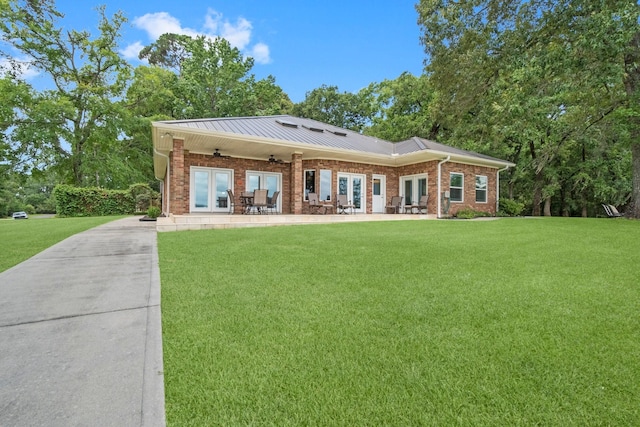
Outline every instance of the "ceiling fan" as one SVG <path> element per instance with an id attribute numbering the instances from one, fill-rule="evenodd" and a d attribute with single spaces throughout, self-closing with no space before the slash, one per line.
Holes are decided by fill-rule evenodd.
<path id="1" fill-rule="evenodd" d="M 219 149 L 216 148 L 213 154 L 213 157 L 218 158 L 229 158 L 232 157 L 228 155 L 224 155 L 220 153 Z"/>
<path id="2" fill-rule="evenodd" d="M 273 154 L 271 154 L 268 160 L 271 163 L 283 163 L 285 162 L 281 159 L 276 159 Z"/>

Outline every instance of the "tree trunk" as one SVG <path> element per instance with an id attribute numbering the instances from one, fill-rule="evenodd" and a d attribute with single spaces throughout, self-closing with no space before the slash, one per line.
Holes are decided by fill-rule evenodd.
<path id="1" fill-rule="evenodd" d="M 544 216 L 551 216 L 551 199 L 550 197 L 546 197 L 544 201 Z"/>
<path id="2" fill-rule="evenodd" d="M 634 142 L 631 147 L 632 149 L 632 195 L 631 208 L 627 215 L 633 218 L 640 219 L 640 129 L 636 128 L 632 133 L 632 137 Z"/>

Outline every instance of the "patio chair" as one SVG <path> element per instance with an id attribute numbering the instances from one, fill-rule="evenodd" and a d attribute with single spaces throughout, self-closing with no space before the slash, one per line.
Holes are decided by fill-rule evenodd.
<path id="1" fill-rule="evenodd" d="M 333 210 L 333 204 L 325 204 L 320 202 L 317 193 L 308 193 L 309 206 L 309 210 L 311 214 L 326 214 L 327 210 Z"/>
<path id="2" fill-rule="evenodd" d="M 337 213 L 340 214 L 347 214 L 347 208 L 352 214 L 354 211 L 355 205 L 350 203 L 347 199 L 347 195 L 345 194 L 336 194 Z"/>
<path id="3" fill-rule="evenodd" d="M 605 212 L 609 218 L 619 218 L 624 216 L 612 205 L 606 204 L 602 204 L 603 208 L 604 208 Z"/>
<path id="4" fill-rule="evenodd" d="M 227 190 L 227 191 L 229 199 L 229 213 L 232 214 L 234 213 L 235 209 L 235 201 L 233 191 L 230 189 Z"/>
<path id="5" fill-rule="evenodd" d="M 394 213 L 396 214 L 401 212 L 401 209 L 403 205 L 403 197 L 401 196 L 393 196 L 391 199 L 391 203 L 385 207 L 385 212 L 390 213 Z"/>
<path id="6" fill-rule="evenodd" d="M 423 210 L 426 215 L 427 211 L 428 194 L 426 195 L 421 196 L 417 204 L 413 204 L 405 206 L 405 213 L 407 208 L 409 209 L 409 213 L 413 213 L 414 209 L 417 209 L 417 214 L 421 214 Z"/>
<path id="7" fill-rule="evenodd" d="M 272 197 L 268 200 L 267 205 L 267 209 L 271 211 L 272 212 L 277 209 L 277 200 L 279 195 L 279 191 L 275 191 Z"/>
<path id="8" fill-rule="evenodd" d="M 267 206 L 268 206 L 267 202 L 267 198 L 268 190 L 266 189 L 259 189 L 254 191 L 253 203 L 252 207 L 256 209 L 260 213 L 266 212 Z"/>

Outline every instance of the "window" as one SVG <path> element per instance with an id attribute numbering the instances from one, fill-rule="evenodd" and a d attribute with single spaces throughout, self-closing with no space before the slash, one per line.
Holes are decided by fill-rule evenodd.
<path id="1" fill-rule="evenodd" d="M 311 193 L 316 193 L 315 178 L 315 170 L 305 170 L 304 173 L 304 200 L 308 200 L 308 194 Z"/>
<path id="2" fill-rule="evenodd" d="M 319 194 L 320 200 L 324 200 L 328 201 L 331 200 L 331 174 L 332 176 L 331 170 L 320 170 L 320 185 Z"/>
<path id="3" fill-rule="evenodd" d="M 462 202 L 463 200 L 464 175 L 460 173 L 456 173 L 452 172 L 450 175 L 450 202 Z"/>
<path id="4" fill-rule="evenodd" d="M 476 194 L 476 203 L 487 203 L 487 188 L 488 182 L 486 176 L 478 176 L 478 174 L 475 178 Z"/>

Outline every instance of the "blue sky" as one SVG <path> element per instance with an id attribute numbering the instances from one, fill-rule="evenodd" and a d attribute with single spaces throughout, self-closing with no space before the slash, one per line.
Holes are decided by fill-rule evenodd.
<path id="1" fill-rule="evenodd" d="M 78 30 L 85 29 L 96 35 L 98 16 L 95 6 L 106 3 L 108 17 L 118 10 L 123 11 L 129 20 L 124 29 L 121 50 L 122 55 L 128 57 L 133 65 L 140 65 L 137 54 L 140 48 L 153 42 L 163 32 L 175 32 L 193 35 L 199 34 L 225 37 L 245 54 L 255 57 L 255 65 L 252 71 L 259 79 L 273 74 L 278 85 L 296 102 L 304 101 L 305 93 L 324 84 L 337 86 L 340 91 L 355 92 L 373 82 L 396 78 L 405 70 L 417 76 L 422 73 L 425 54 L 419 42 L 420 32 L 414 5 L 417 0 L 380 0 L 376 1 L 346 0 L 293 1 L 277 0 L 187 0 L 179 1 L 159 0 L 152 2 L 129 0 L 56 0 L 57 8 L 66 15 L 64 25 Z"/>

